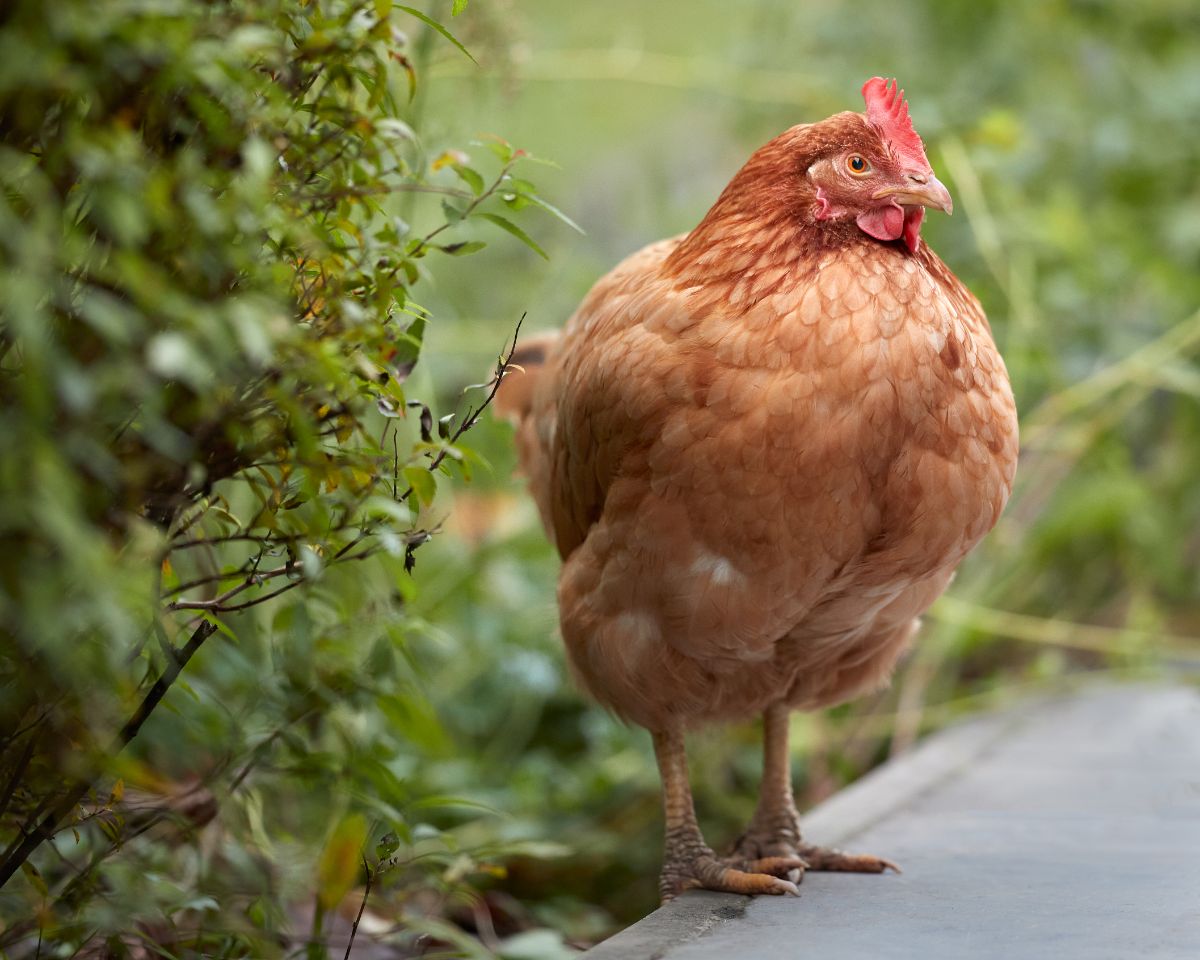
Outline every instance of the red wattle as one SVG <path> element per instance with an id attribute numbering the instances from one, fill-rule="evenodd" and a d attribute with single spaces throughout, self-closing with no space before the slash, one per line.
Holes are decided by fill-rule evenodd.
<path id="1" fill-rule="evenodd" d="M 925 207 L 915 207 L 906 211 L 904 220 L 903 235 L 905 243 L 911 252 L 915 252 L 919 242 L 920 230 L 925 214 Z"/>
<path id="2" fill-rule="evenodd" d="M 857 225 L 867 234 L 882 241 L 888 241 L 900 238 L 905 228 L 905 214 L 902 208 L 896 204 L 890 204 L 885 206 L 879 207 L 859 215 L 856 220 Z"/>

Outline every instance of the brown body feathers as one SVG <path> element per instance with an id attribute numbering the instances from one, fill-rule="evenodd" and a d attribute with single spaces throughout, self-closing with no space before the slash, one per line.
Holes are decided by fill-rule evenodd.
<path id="1" fill-rule="evenodd" d="M 562 631 L 574 669 L 590 693 L 616 713 L 649 728 L 750 716 L 777 702 L 804 708 L 834 703 L 882 684 L 913 635 L 918 615 L 944 590 L 957 564 L 996 522 L 1009 494 L 1017 456 L 1016 414 L 1006 373 L 978 302 L 919 237 L 920 218 L 903 206 L 906 239 L 880 240 L 856 226 L 851 192 L 823 167 L 856 150 L 882 169 L 895 155 L 864 116 L 848 113 L 787 131 L 753 155 L 695 231 L 634 253 L 595 285 L 558 339 L 539 342 L 540 368 L 530 363 L 526 394 L 511 394 L 522 462 L 548 530 L 564 560 L 559 586 Z"/>

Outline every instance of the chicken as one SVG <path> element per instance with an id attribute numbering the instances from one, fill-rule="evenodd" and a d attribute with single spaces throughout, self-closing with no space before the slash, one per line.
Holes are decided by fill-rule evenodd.
<path id="1" fill-rule="evenodd" d="M 695 230 L 635 252 L 595 285 L 559 336 L 547 335 L 521 348 L 496 403 L 515 423 L 520 460 L 547 530 L 564 560 L 558 586 L 561 629 L 573 672 L 600 704 L 651 732 L 664 789 L 665 855 L 660 887 L 664 901 L 693 886 L 742 893 L 794 893 L 804 869 L 883 872 L 890 861 L 811 846 L 802 839 L 791 789 L 787 740 L 789 711 L 826 707 L 883 686 L 915 634 L 918 616 L 944 591 L 960 561 L 996 522 L 1011 490 L 1018 448 L 1015 406 L 1007 375 L 980 304 L 919 236 L 926 207 L 952 212 L 951 195 L 933 173 L 896 82 L 874 77 L 862 87 L 867 109 L 793 127 L 754 152 Z M 700 724 L 764 716 L 764 772 L 757 812 L 731 856 L 717 857 L 701 836 L 692 805 L 683 732 Z"/>

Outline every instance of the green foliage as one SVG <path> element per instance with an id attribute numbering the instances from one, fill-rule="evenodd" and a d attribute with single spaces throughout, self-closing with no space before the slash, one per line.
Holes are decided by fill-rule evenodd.
<path id="1" fill-rule="evenodd" d="M 409 390 L 429 315 L 411 296 L 431 256 L 482 250 L 467 222 L 497 225 L 537 249 L 535 240 L 506 218 L 518 197 L 548 207 L 515 171 L 525 154 L 494 137 L 479 147 L 479 163 L 457 149 L 432 153 L 416 132 L 430 35 L 466 51 L 434 15 L 381 0 L 114 1 L 10 4 L 0 19 L 0 529 L 0 946 L 15 957 L 40 952 L 141 955 L 141 941 L 168 955 L 319 956 L 347 930 L 341 915 L 366 881 L 409 942 L 430 925 L 488 952 L 449 924 L 473 899 L 471 878 L 502 869 L 505 848 L 460 842 L 442 809 L 459 801 L 431 796 L 412 775 L 422 751 L 447 751 L 446 735 L 418 688 L 410 646 L 426 627 L 408 609 L 416 550 L 435 535 L 438 481 L 470 474 L 480 459 L 463 441 L 491 394 L 487 383 L 439 417 Z M 485 337 L 500 356 L 517 316 L 497 318 Z"/>

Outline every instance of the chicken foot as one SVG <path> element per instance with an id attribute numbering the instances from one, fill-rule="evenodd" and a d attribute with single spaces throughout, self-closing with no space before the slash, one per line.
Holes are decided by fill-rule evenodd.
<path id="1" fill-rule="evenodd" d="M 717 858 L 702 836 L 696 817 L 689 779 L 682 728 L 676 727 L 652 735 L 663 788 L 665 823 L 665 853 L 659 888 L 664 904 L 686 889 L 698 888 L 742 894 L 799 894 L 798 888 L 785 877 L 790 871 L 804 868 L 804 862 L 795 856 L 772 856 L 743 859 L 734 866 Z"/>
<path id="2" fill-rule="evenodd" d="M 891 869 L 898 873 L 900 869 L 894 862 L 870 855 L 852 854 L 803 842 L 791 784 L 788 745 L 788 707 L 780 704 L 768 708 L 764 714 L 764 769 L 758 805 L 748 828 L 736 843 L 732 855 L 721 860 L 727 867 L 744 869 L 743 865 L 753 863 L 799 861 L 799 865 L 788 866 L 787 878 L 798 883 L 806 870 L 876 873 Z"/>

